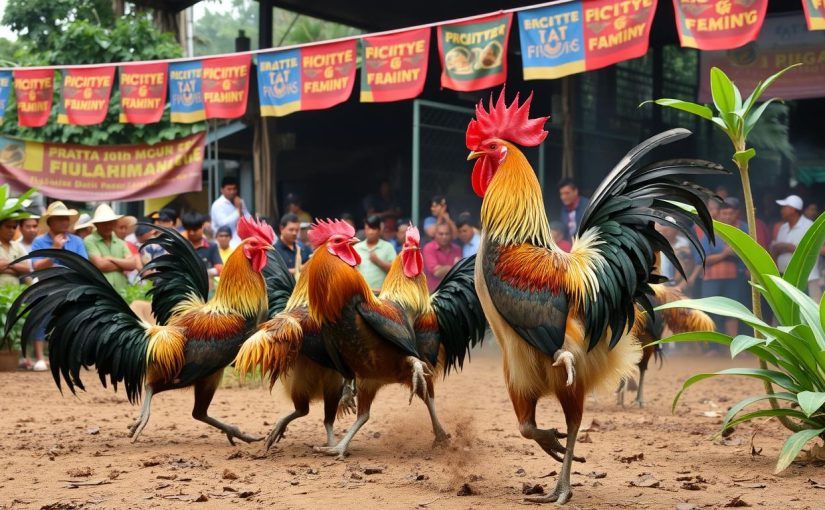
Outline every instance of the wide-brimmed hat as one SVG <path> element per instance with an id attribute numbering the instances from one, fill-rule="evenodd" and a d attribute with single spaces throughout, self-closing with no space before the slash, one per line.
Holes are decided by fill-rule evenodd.
<path id="1" fill-rule="evenodd" d="M 82 213 L 79 217 L 77 223 L 76 221 L 75 225 L 70 229 L 75 232 L 78 230 L 81 230 L 87 228 L 92 228 L 94 227 L 91 216 L 87 213 Z"/>
<path id="2" fill-rule="evenodd" d="M 102 204 L 97 207 L 91 220 L 92 224 L 103 223 L 113 221 L 121 219 L 123 215 L 116 214 L 110 206 L 106 204 Z"/>
<path id="3" fill-rule="evenodd" d="M 77 210 L 68 208 L 62 201 L 55 201 L 49 205 L 46 211 L 41 218 L 41 224 L 46 225 L 50 217 L 69 217 L 70 221 L 70 225 L 77 220 L 79 214 Z"/>

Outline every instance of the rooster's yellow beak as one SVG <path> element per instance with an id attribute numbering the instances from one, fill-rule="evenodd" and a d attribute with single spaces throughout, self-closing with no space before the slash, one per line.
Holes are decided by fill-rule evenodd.
<path id="1" fill-rule="evenodd" d="M 484 152 L 480 151 L 474 151 L 470 152 L 467 158 L 468 161 L 476 159 L 484 155 Z"/>

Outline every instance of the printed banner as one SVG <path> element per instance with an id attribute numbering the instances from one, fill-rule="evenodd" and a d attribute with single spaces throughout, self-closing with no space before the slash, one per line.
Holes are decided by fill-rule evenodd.
<path id="1" fill-rule="evenodd" d="M 30 70 L 13 70 L 13 79 L 18 115 L 18 122 L 20 126 L 35 127 L 41 127 L 46 124 L 49 118 L 53 100 L 54 78 L 54 69 Z"/>
<path id="2" fill-rule="evenodd" d="M 699 3 L 695 0 L 673 0 L 677 26 L 682 47 L 689 47 L 704 50 L 721 50 L 737 48 L 756 39 L 764 21 L 768 0 L 718 0 Z"/>
<path id="3" fill-rule="evenodd" d="M 55 144 L 0 137 L 0 179 L 19 189 L 34 187 L 47 196 L 64 200 L 87 201 L 92 197 L 99 201 L 132 201 L 178 193 L 201 190 L 204 153 L 205 131 L 185 138 L 153 145 L 88 146 Z"/>
<path id="4" fill-rule="evenodd" d="M 169 79 L 170 121 L 176 123 L 194 123 L 204 121 L 206 117 L 203 100 L 202 89 L 202 61 L 197 61 L 170 63 L 168 67 Z"/>
<path id="5" fill-rule="evenodd" d="M 441 86 L 459 91 L 473 91 L 492 87 L 505 83 L 507 71 L 507 44 L 512 16 L 511 12 L 483 19 L 448 25 L 442 25 L 437 28 L 438 45 L 442 65 Z"/>
<path id="6" fill-rule="evenodd" d="M 735 82 L 744 97 L 748 96 L 760 81 L 794 63 L 803 62 L 803 66 L 790 71 L 781 79 L 772 84 L 768 94 L 763 98 L 778 97 L 788 100 L 825 97 L 825 31 L 809 31 L 806 27 L 806 21 L 801 12 L 767 17 L 758 39 L 754 43 L 741 48 L 726 51 L 700 52 L 700 72 L 699 101 L 708 103 L 712 101 L 708 76 L 712 67 L 719 67 Z"/>
<path id="7" fill-rule="evenodd" d="M 362 39 L 362 62 L 360 102 L 387 102 L 414 98 L 421 94 L 426 78 L 429 51 L 430 29 L 426 28 L 386 36 L 366 37 Z"/>
<path id="8" fill-rule="evenodd" d="M 119 70 L 119 84 L 121 96 L 121 112 L 119 117 L 120 123 L 148 124 L 161 121 L 166 101 L 167 89 L 166 79 L 168 65 L 165 61 L 156 63 L 131 65 L 122 65 Z"/>
<path id="9" fill-rule="evenodd" d="M 12 71 L 0 71 L 0 123 L 2 123 L 7 106 L 12 83 Z"/>
<path id="10" fill-rule="evenodd" d="M 103 66 L 90 68 L 72 68 L 63 70 L 63 80 L 61 96 L 61 107 L 56 121 L 61 124 L 86 125 L 96 125 L 102 123 L 108 111 L 110 96 L 114 79 L 115 66 Z"/>
<path id="11" fill-rule="evenodd" d="M 260 107 L 262 116 L 284 116 L 297 111 L 329 108 L 347 100 L 352 93 L 356 68 L 356 40 L 261 54 L 257 55 Z"/>
<path id="12" fill-rule="evenodd" d="M 553 79 L 568 75 L 601 68 L 622 61 L 640 57 L 647 52 L 651 27 L 656 8 L 656 0 L 640 0 L 636 2 L 626 2 L 622 0 L 598 0 L 590 2 L 573 2 L 520 12 L 518 16 L 524 79 Z"/>
<path id="13" fill-rule="evenodd" d="M 206 118 L 229 119 L 235 119 L 241 117 L 245 114 L 247 106 L 251 57 L 250 53 L 226 57 L 204 60 L 202 78 L 203 96 Z"/>
<path id="14" fill-rule="evenodd" d="M 804 10 L 807 21 L 808 30 L 825 30 L 825 0 L 802 0 Z"/>

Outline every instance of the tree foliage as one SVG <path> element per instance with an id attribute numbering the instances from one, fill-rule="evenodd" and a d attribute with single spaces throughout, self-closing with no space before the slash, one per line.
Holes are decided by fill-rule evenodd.
<path id="1" fill-rule="evenodd" d="M 77 20 L 93 20 L 104 26 L 111 26 L 114 20 L 111 0 L 8 0 L 2 20 L 2 24 L 7 26 L 18 35 L 20 39 L 33 43 L 34 47 L 41 47 L 49 45 L 50 41 L 65 29 L 67 25 Z"/>

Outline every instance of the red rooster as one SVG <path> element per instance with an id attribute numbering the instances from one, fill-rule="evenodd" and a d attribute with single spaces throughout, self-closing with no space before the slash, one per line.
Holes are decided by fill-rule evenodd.
<path id="1" fill-rule="evenodd" d="M 575 239 L 570 254 L 559 249 L 552 240 L 537 175 L 518 146 L 535 146 L 544 141 L 546 117 L 529 119 L 530 97 L 520 106 L 517 99 L 507 107 L 503 90 L 494 106 L 491 97 L 489 113 L 480 102 L 465 134 L 470 159 L 476 159 L 472 175 L 473 190 L 483 198 L 481 212 L 482 240 L 475 267 L 476 286 L 484 311 L 502 350 L 505 379 L 523 437 L 535 440 L 543 450 L 563 464 L 555 490 L 531 501 L 565 503 L 571 496 L 570 477 L 574 446 L 582 416 L 585 394 L 597 388 L 614 388 L 640 358 L 638 342 L 627 332 L 633 324 L 636 302 L 652 314 L 647 296 L 653 292 L 648 285 L 661 280 L 650 272 L 658 249 L 682 270 L 670 245 L 654 228 L 654 221 L 675 227 L 698 245 L 691 226 L 695 220 L 712 239 L 711 219 L 704 203 L 709 191 L 678 179 L 683 174 L 724 173 L 723 167 L 699 160 L 673 160 L 642 166 L 637 162 L 655 147 L 689 136 L 689 132 L 680 128 L 654 136 L 629 152 L 599 185 L 581 221 L 580 236 Z M 539 397 L 554 394 L 561 404 L 568 432 L 537 428 L 535 412 Z M 697 209 L 697 217 L 671 201 L 689 204 Z M 567 437 L 566 449 L 558 440 Z"/>
<path id="2" fill-rule="evenodd" d="M 205 267 L 190 243 L 174 230 L 155 226 L 161 234 L 147 243 L 160 245 L 167 253 L 146 264 L 145 273 L 152 282 L 152 311 L 159 325 L 151 325 L 139 319 L 98 270 L 85 259 L 64 250 L 38 250 L 23 258 L 46 257 L 58 259 L 62 265 L 35 272 L 38 281 L 21 294 L 12 306 L 6 331 L 28 311 L 23 333 L 24 343 L 41 327 L 45 326 L 50 344 L 50 362 L 56 385 L 61 388 L 61 376 L 71 391 L 84 388 L 79 370 L 94 365 L 104 387 L 107 375 L 114 388 L 123 381 L 130 403 L 138 401 L 144 388 L 145 394 L 140 416 L 130 428 L 130 436 L 134 442 L 148 422 L 152 396 L 166 390 L 195 386 L 195 402 L 191 416 L 224 432 L 233 445 L 235 438 L 248 442 L 262 439 L 247 434 L 208 415 L 208 408 L 226 367 L 234 358 L 241 344 L 267 315 L 267 292 L 261 272 L 267 261 L 266 252 L 271 249 L 274 233 L 268 225 L 241 218 L 238 228 L 239 235 L 245 239 L 227 260 L 214 297 L 207 301 L 208 281 Z"/>

